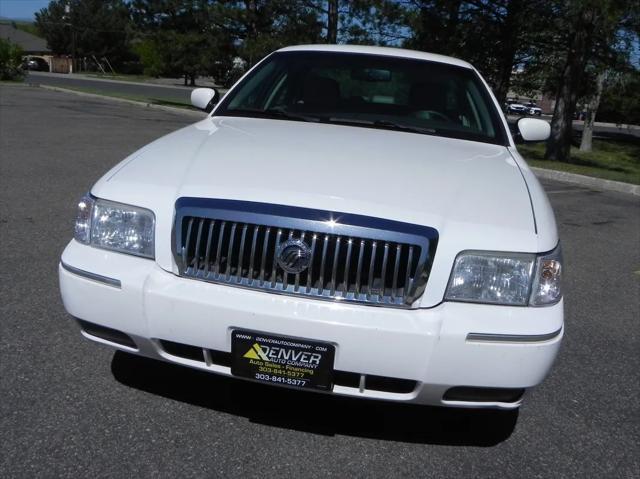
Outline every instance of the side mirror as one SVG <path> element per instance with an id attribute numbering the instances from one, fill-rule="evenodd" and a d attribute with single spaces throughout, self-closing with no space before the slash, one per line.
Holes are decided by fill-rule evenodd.
<path id="1" fill-rule="evenodd" d="M 551 130 L 550 124 L 546 121 L 541 119 L 527 118 L 520 118 L 517 123 L 517 139 L 527 142 L 533 142 L 544 141 L 549 138 Z"/>
<path id="2" fill-rule="evenodd" d="M 211 111 L 213 107 L 219 100 L 219 94 L 217 90 L 212 88 L 195 88 L 191 93 L 191 102 L 193 106 L 199 109 L 206 111 L 207 113 Z"/>

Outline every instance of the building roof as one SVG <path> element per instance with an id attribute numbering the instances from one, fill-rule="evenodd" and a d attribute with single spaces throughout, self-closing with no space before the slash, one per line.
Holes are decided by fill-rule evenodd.
<path id="1" fill-rule="evenodd" d="M 6 39 L 13 43 L 18 45 L 23 49 L 25 53 L 45 53 L 50 51 L 47 47 L 46 40 L 24 31 L 17 29 L 10 23 L 0 23 L 0 38 Z"/>
<path id="2" fill-rule="evenodd" d="M 356 53 L 391 56 L 423 60 L 449 64 L 469 68 L 474 68 L 468 63 L 459 59 L 442 55 L 412 50 L 397 48 L 369 46 L 351 45 L 318 44 L 320 45 L 302 45 L 286 47 L 278 51 L 318 51 L 339 52 Z"/>

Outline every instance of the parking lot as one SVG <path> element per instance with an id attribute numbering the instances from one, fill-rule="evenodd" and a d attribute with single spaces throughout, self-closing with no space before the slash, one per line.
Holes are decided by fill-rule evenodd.
<path id="1" fill-rule="evenodd" d="M 545 183 L 559 223 L 566 264 L 566 328 L 564 345 L 552 373 L 542 385 L 528 394 L 519 414 L 478 413 L 368 401 L 363 402 L 251 384 L 131 357 L 88 342 L 64 311 L 58 291 L 57 269 L 60 253 L 72 235 L 76 200 L 112 165 L 151 140 L 196 120 L 194 116 L 27 87 L 0 86 L 0 400 L 0 477 L 575 477 L 640 477 L 640 198 L 552 182 Z"/>

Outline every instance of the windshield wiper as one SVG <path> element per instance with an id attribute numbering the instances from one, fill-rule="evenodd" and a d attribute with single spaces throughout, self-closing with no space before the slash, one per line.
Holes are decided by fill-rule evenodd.
<path id="1" fill-rule="evenodd" d="M 391 121 L 385 120 L 377 120 L 373 122 L 374 127 L 375 126 L 401 131 L 426 134 L 435 134 L 436 130 L 431 128 L 427 128 L 409 125 L 402 124 Z"/>
<path id="2" fill-rule="evenodd" d="M 236 114 L 256 116 L 264 118 L 281 118 L 299 121 L 314 122 L 318 122 L 319 118 L 293 113 L 282 109 L 276 108 L 264 109 L 241 108 L 237 109 L 232 109 L 226 110 L 226 113 L 231 114 L 238 113 Z"/>
<path id="3" fill-rule="evenodd" d="M 408 132 L 424 134 L 435 134 L 436 130 L 434 129 L 402 124 L 387 120 L 377 120 L 373 121 L 357 119 L 347 118 L 332 117 L 325 120 L 324 121 L 331 123 L 354 125 L 358 125 L 368 127 L 375 127 L 385 129 Z"/>
<path id="4" fill-rule="evenodd" d="M 284 118 L 303 121 L 316 122 L 320 121 L 320 117 L 311 116 L 304 114 L 295 113 L 279 108 L 271 108 L 263 111 L 271 114 Z"/>

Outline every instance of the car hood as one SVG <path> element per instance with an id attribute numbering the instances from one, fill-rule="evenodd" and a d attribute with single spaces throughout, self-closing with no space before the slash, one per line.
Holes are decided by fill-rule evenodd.
<path id="1" fill-rule="evenodd" d="M 170 269 L 174 268 L 170 252 L 170 235 L 176 199 L 180 197 L 221 198 L 289 205 L 365 215 L 430 226 L 438 230 L 440 237 L 438 249 L 446 241 L 452 251 L 467 249 L 534 251 L 536 247 L 534 218 L 528 192 L 520 170 L 506 147 L 497 145 L 411 133 L 359 127 L 252 118 L 208 117 L 201 121 L 157 140 L 130 156 L 103 177 L 91 190 L 95 196 L 146 207 L 155 212 L 157 225 L 156 259 L 161 266 Z"/>

